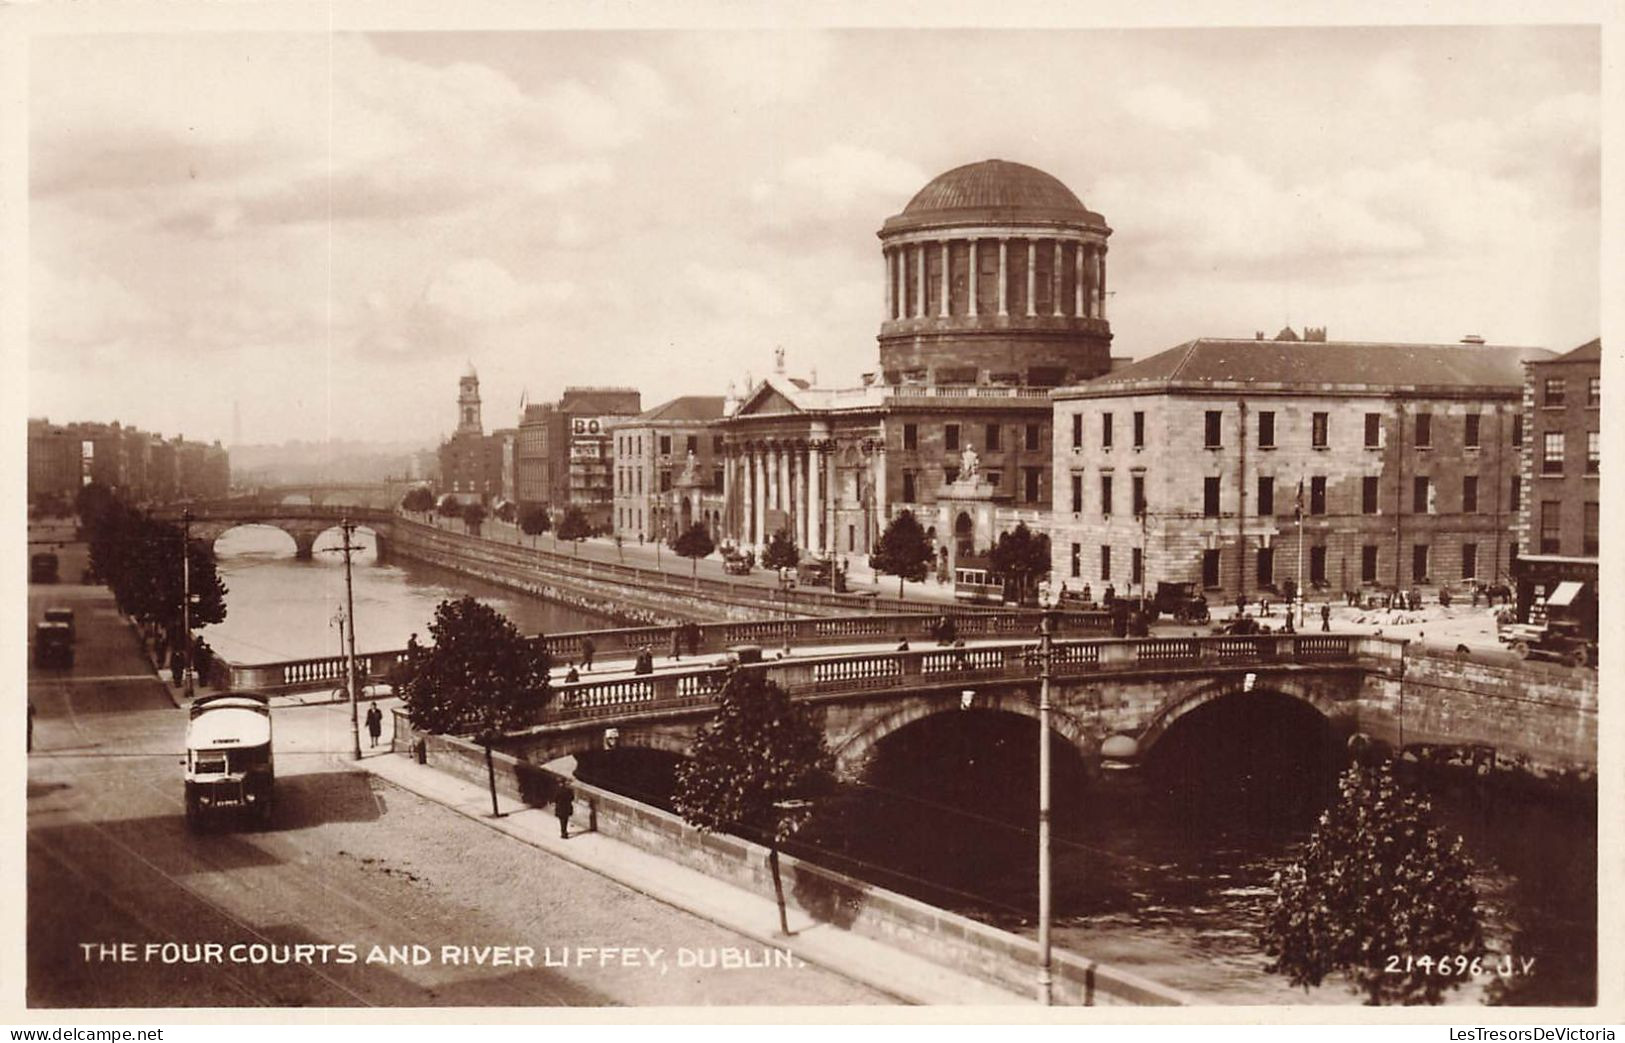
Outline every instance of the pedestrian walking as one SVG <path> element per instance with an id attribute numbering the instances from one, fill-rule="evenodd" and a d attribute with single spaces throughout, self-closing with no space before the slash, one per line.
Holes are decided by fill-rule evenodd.
<path id="1" fill-rule="evenodd" d="M 377 748 L 381 734 L 383 716 L 375 701 L 370 703 L 365 719 L 366 726 L 371 742 L 371 748 Z"/>
<path id="2" fill-rule="evenodd" d="M 692 657 L 697 656 L 701 642 L 702 633 L 699 624 L 691 621 L 683 626 L 688 653 Z"/>
<path id="3" fill-rule="evenodd" d="M 567 839 L 569 835 L 568 828 L 574 809 L 573 792 L 567 784 L 561 783 L 555 793 L 554 800 L 554 812 L 559 824 L 561 839 Z"/>
<path id="4" fill-rule="evenodd" d="M 671 658 L 675 661 L 681 661 L 683 630 L 680 626 L 673 629 L 671 637 Z"/>
<path id="5" fill-rule="evenodd" d="M 596 649 L 595 643 L 589 635 L 580 640 L 581 660 L 581 667 L 585 672 L 591 670 Z"/>
<path id="6" fill-rule="evenodd" d="M 1321 628 L 1323 632 L 1330 632 L 1330 626 L 1331 610 L 1329 602 L 1322 604 L 1320 611 L 1322 626 Z"/>
<path id="7" fill-rule="evenodd" d="M 566 683 L 577 683 L 580 678 L 575 665 L 571 663 L 565 677 Z"/>

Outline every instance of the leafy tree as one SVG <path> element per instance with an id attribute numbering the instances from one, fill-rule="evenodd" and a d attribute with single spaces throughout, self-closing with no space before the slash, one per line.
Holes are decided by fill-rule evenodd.
<path id="1" fill-rule="evenodd" d="M 92 530 L 96 527 L 103 515 L 115 505 L 124 506 L 107 487 L 96 481 L 92 481 L 80 487 L 75 497 L 75 506 L 82 525 Z"/>
<path id="2" fill-rule="evenodd" d="M 716 716 L 700 728 L 687 758 L 678 768 L 672 805 L 687 821 L 703 830 L 729 830 L 768 843 L 781 927 L 788 934 L 778 856 L 779 846 L 811 817 L 811 800 L 832 790 L 834 761 L 821 730 L 805 706 L 794 703 L 787 692 L 757 669 L 736 669 L 721 690 Z"/>
<path id="3" fill-rule="evenodd" d="M 437 513 L 442 517 L 450 518 L 459 516 L 463 510 L 462 505 L 454 495 L 448 493 L 441 496 L 437 503 Z"/>
<path id="4" fill-rule="evenodd" d="M 1330 973 L 1344 971 L 1371 1006 L 1387 1002 L 1436 1004 L 1462 977 L 1436 973 L 1431 960 L 1476 953 L 1482 949 L 1481 925 L 1470 875 L 1472 868 L 1459 837 L 1451 841 L 1432 824 L 1429 801 L 1400 787 L 1387 760 L 1352 764 L 1340 781 L 1340 801 L 1325 813 L 1299 859 L 1275 876 L 1276 900 L 1261 935 L 1265 950 L 1274 959 L 1268 969 L 1287 976 L 1294 985 L 1319 986 Z M 1387 970 L 1388 956 L 1430 957 L 1426 968 L 1414 964 L 1397 974 Z"/>
<path id="5" fill-rule="evenodd" d="M 782 528 L 773 534 L 763 555 L 762 563 L 764 567 L 775 570 L 783 568 L 795 569 L 800 561 L 800 551 L 795 542 L 794 537 L 788 529 Z"/>
<path id="6" fill-rule="evenodd" d="M 523 533 L 533 536 L 533 547 L 535 536 L 548 531 L 552 528 L 552 521 L 546 509 L 540 506 L 533 505 L 523 509 L 519 517 L 519 525 Z"/>
<path id="7" fill-rule="evenodd" d="M 515 522 L 518 512 L 518 506 L 511 501 L 504 500 L 497 507 L 494 513 L 499 520 L 505 523 L 511 524 Z"/>
<path id="8" fill-rule="evenodd" d="M 226 619 L 226 588 L 219 576 L 215 555 L 209 542 L 193 538 L 186 549 L 186 566 L 182 558 L 182 527 L 154 520 L 112 496 L 92 510 L 89 528 L 89 545 L 92 567 L 113 593 L 120 610 L 144 625 L 162 627 L 165 646 L 182 650 L 183 593 L 187 585 L 183 570 L 189 565 L 192 602 L 189 620 L 193 629 Z"/>
<path id="9" fill-rule="evenodd" d="M 578 541 L 591 536 L 591 527 L 585 515 L 579 508 L 570 507 L 566 512 L 557 529 L 557 537 L 577 544 L 576 552 L 578 553 Z"/>
<path id="10" fill-rule="evenodd" d="M 476 536 L 480 535 L 482 525 L 487 516 L 487 512 L 484 506 L 477 502 L 473 502 L 466 505 L 462 511 L 462 517 L 466 530 L 471 534 Z"/>
<path id="11" fill-rule="evenodd" d="M 990 562 L 994 571 L 1001 574 L 1015 585 L 1018 603 L 1024 603 L 1032 580 L 1047 574 L 1051 569 L 1049 536 L 1042 534 L 1034 535 L 1023 522 L 1018 524 L 1015 530 L 1001 533 L 990 555 Z"/>
<path id="12" fill-rule="evenodd" d="M 434 496 L 427 486 L 415 486 L 404 495 L 401 502 L 402 509 L 413 513 L 426 514 L 435 508 Z"/>
<path id="13" fill-rule="evenodd" d="M 910 511 L 904 510 L 892 519 L 883 533 L 871 560 L 873 566 L 878 572 L 899 576 L 899 599 L 903 596 L 905 580 L 916 581 L 924 580 L 933 557 L 933 551 L 923 529 Z"/>
<path id="14" fill-rule="evenodd" d="M 692 562 L 691 574 L 697 579 L 697 564 L 698 560 L 711 554 L 715 548 L 714 542 L 705 526 L 699 523 L 695 523 L 679 534 L 672 544 L 674 551 L 681 556 L 690 558 Z"/>
<path id="15" fill-rule="evenodd" d="M 430 625 L 432 646 L 409 646 L 400 692 L 413 726 L 430 732 L 472 734 L 485 747 L 493 815 L 498 814 L 492 747 L 501 736 L 528 723 L 533 713 L 547 699 L 550 661 L 544 646 L 530 643 L 505 616 L 470 596 L 441 602 Z"/>

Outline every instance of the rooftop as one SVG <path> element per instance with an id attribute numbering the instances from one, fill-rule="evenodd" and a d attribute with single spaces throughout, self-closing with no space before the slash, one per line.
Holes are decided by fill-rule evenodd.
<path id="1" fill-rule="evenodd" d="M 997 159 L 990 159 L 957 167 L 937 176 L 916 193 L 902 211 L 885 222 L 886 229 L 932 224 L 944 219 L 1007 219 L 1027 217 L 1039 220 L 1097 224 L 1104 222 L 1100 215 L 1088 210 L 1074 192 L 1054 176 L 1028 165 Z"/>
<path id="2" fill-rule="evenodd" d="M 719 419 L 723 416 L 724 396 L 689 395 L 677 397 L 643 412 L 637 417 L 638 421 L 694 422 L 707 422 Z"/>

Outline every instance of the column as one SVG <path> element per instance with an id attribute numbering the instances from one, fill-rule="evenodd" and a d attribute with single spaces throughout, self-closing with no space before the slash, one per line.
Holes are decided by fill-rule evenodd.
<path id="1" fill-rule="evenodd" d="M 1027 242 L 1028 246 L 1026 291 L 1026 316 L 1031 317 L 1036 317 L 1036 301 L 1035 297 L 1036 279 L 1036 240 L 1029 238 Z"/>
<path id="2" fill-rule="evenodd" d="M 815 443 L 809 442 L 805 467 L 807 478 L 807 504 L 808 546 L 813 553 L 821 553 L 823 549 L 823 511 L 819 463 L 819 451 Z"/>
<path id="3" fill-rule="evenodd" d="M 1098 301 L 1097 316 L 1102 319 L 1106 319 L 1106 303 L 1107 299 L 1106 286 L 1106 248 L 1103 243 L 1099 248 L 1098 281 Z"/>
<path id="4" fill-rule="evenodd" d="M 1007 297 L 1008 273 L 1007 262 L 1008 245 L 1007 239 L 1000 237 L 999 242 L 998 306 L 998 316 L 1008 316 Z"/>
<path id="5" fill-rule="evenodd" d="M 885 315 L 888 320 L 896 318 L 896 283 L 894 271 L 895 256 L 892 250 L 888 248 L 883 251 L 886 275 L 886 296 L 885 303 L 886 311 Z"/>
<path id="6" fill-rule="evenodd" d="M 887 512 L 887 483 L 886 456 L 883 443 L 875 448 L 871 472 L 874 478 L 875 526 L 877 530 L 871 535 L 871 539 L 878 538 L 879 533 L 883 533 L 889 520 Z M 871 542 L 868 548 L 872 553 L 875 545 Z"/>
<path id="7" fill-rule="evenodd" d="M 1082 317 L 1086 315 L 1084 304 L 1085 266 L 1085 255 L 1083 243 L 1076 244 L 1076 267 L 1074 312 L 1077 317 Z"/>
<path id="8" fill-rule="evenodd" d="M 758 547 L 766 544 L 765 524 L 767 503 L 767 458 L 765 448 L 759 446 L 753 454 L 755 462 L 755 487 L 753 495 L 754 507 L 753 523 L 754 527 L 753 541 Z"/>
<path id="9" fill-rule="evenodd" d="M 925 242 L 919 242 L 916 251 L 918 262 L 916 305 L 915 315 L 923 318 L 926 314 L 927 265 L 926 261 Z"/>
<path id="10" fill-rule="evenodd" d="M 970 238 L 968 246 L 968 278 L 969 296 L 967 308 L 967 314 L 975 318 L 978 314 L 978 275 L 977 238 Z"/>
<path id="11" fill-rule="evenodd" d="M 950 311 L 951 281 L 950 277 L 951 269 L 951 240 L 944 239 L 941 243 L 943 268 L 941 283 L 941 303 L 939 311 L 939 317 L 949 317 Z"/>
<path id="12" fill-rule="evenodd" d="M 797 492 L 796 499 L 798 543 L 805 551 L 811 549 L 812 529 L 810 518 L 810 480 L 806 467 L 807 459 L 805 454 L 797 452 L 793 459 Z"/>
<path id="13" fill-rule="evenodd" d="M 721 532 L 717 535 L 722 536 L 731 535 L 733 530 L 733 496 L 734 484 L 733 477 L 734 459 L 731 451 L 725 451 L 723 471 L 723 487 L 721 491 L 723 500 Z"/>
<path id="14" fill-rule="evenodd" d="M 1064 287 L 1064 265 L 1063 246 L 1061 241 L 1056 239 L 1054 249 L 1054 262 L 1052 276 L 1052 287 L 1053 315 L 1060 318 L 1063 314 L 1062 295 Z"/>

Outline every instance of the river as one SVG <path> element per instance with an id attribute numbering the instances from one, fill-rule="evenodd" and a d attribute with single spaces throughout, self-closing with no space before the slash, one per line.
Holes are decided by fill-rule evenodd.
<path id="1" fill-rule="evenodd" d="M 341 654 L 340 633 L 336 620 L 346 598 L 341 538 L 336 528 L 318 539 L 312 561 L 295 560 L 292 538 L 273 528 L 246 525 L 225 533 L 215 542 L 219 572 L 227 588 L 227 620 L 207 627 L 202 634 L 218 654 L 233 662 L 253 663 Z M 403 648 L 414 631 L 427 640 L 429 623 L 439 602 L 468 593 L 498 609 L 526 634 L 600 628 L 616 625 L 602 617 L 418 562 L 401 560 L 379 565 L 371 533 L 356 534 L 363 549 L 352 559 L 357 652 L 384 651 Z"/>

